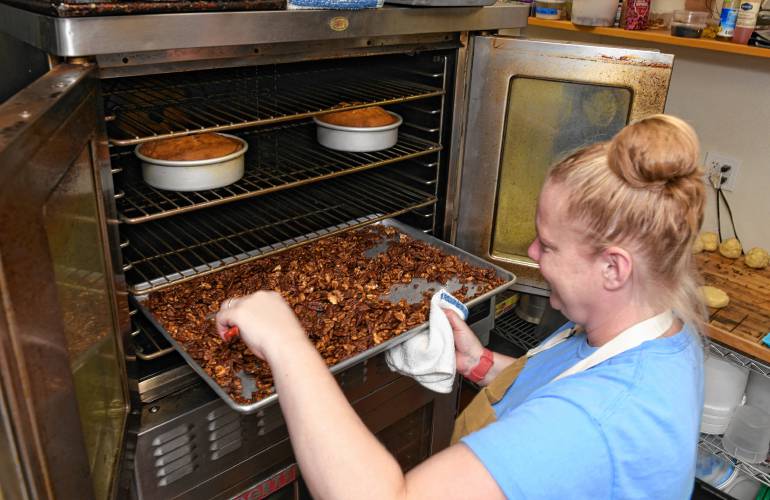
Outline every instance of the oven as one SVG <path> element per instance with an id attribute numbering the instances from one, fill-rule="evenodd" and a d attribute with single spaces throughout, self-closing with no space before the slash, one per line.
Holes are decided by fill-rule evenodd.
<path id="1" fill-rule="evenodd" d="M 510 226 L 532 224 L 535 203 L 510 187 L 511 179 L 527 182 L 533 194 L 552 155 L 615 131 L 630 118 L 662 110 L 671 66 L 670 57 L 645 51 L 531 41 L 493 34 L 496 29 L 524 27 L 529 6 L 512 2 L 483 8 L 416 9 L 397 7 L 355 12 L 299 11 L 199 12 L 134 16 L 58 17 L 19 8 L 0 4 L 0 33 L 17 54 L 6 71 L 24 66 L 30 78 L 0 109 L 0 298 L 0 342 L 1 372 L 0 439 L 13 459 L 0 463 L 3 494 L 11 498 L 302 498 L 307 497 L 278 405 L 245 417 L 232 411 L 209 389 L 135 307 L 135 297 L 353 228 L 392 218 L 519 272 L 536 268 L 515 258 L 492 236 Z M 407 470 L 448 444 L 458 400 L 457 392 L 441 396 L 389 371 L 379 355 L 335 375 L 357 413 Z M 248 141 L 245 178 L 225 188 L 187 193 L 156 190 L 143 183 L 133 149 L 146 141 L 202 131 L 225 131 Z M 376 153 L 340 153 L 318 146 L 311 117 L 344 102 L 352 106 L 380 105 L 404 117 L 396 146 Z M 494 322 L 493 301 L 474 307 L 469 321 L 484 343 Z M 530 112 L 545 109 L 551 136 L 537 144 L 543 132 L 526 119 Z M 532 150 L 540 171 L 522 171 L 508 158 Z M 598 115 L 595 126 L 570 132 L 587 114 Z M 642 66 L 656 74 L 636 86 Z M 506 198 L 524 199 L 520 208 L 503 205 Z M 626 80 L 599 76 L 626 72 Z M 523 290 L 538 286 L 524 279 Z"/>

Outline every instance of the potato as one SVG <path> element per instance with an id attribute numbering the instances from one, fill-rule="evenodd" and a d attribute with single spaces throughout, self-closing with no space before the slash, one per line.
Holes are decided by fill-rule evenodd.
<path id="1" fill-rule="evenodd" d="M 710 307 L 715 308 L 723 308 L 729 304 L 729 297 L 726 292 L 718 288 L 710 286 L 702 286 L 700 288 L 705 304 Z"/>
<path id="2" fill-rule="evenodd" d="M 705 232 L 700 235 L 701 242 L 703 242 L 704 250 L 709 251 L 713 251 L 717 250 L 719 243 L 717 234 L 713 232 Z"/>
<path id="3" fill-rule="evenodd" d="M 746 255 L 745 261 L 746 265 L 752 268 L 761 269 L 767 267 L 770 262 L 770 257 L 767 251 L 761 248 L 757 247 L 752 247 Z"/>
<path id="4" fill-rule="evenodd" d="M 701 253 L 704 249 L 704 245 L 702 240 L 700 237 L 696 237 L 694 240 L 692 247 L 692 253 L 695 254 Z"/>
<path id="5" fill-rule="evenodd" d="M 733 259 L 737 259 L 742 253 L 742 247 L 739 241 L 735 238 L 729 238 L 721 243 L 719 246 L 719 253 L 725 257 Z"/>

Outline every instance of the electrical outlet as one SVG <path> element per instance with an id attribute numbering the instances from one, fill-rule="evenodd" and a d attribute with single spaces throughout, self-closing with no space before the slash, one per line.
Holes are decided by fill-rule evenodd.
<path id="1" fill-rule="evenodd" d="M 737 158 L 731 157 L 719 153 L 707 152 L 704 166 L 707 183 L 713 187 L 720 187 L 726 191 L 732 191 L 735 186 L 738 171 L 741 165 L 741 161 Z"/>

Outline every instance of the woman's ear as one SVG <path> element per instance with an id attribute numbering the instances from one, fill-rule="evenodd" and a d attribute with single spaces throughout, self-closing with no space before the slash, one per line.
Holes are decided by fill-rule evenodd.
<path id="1" fill-rule="evenodd" d="M 633 268 L 633 262 L 630 254 L 622 248 L 618 247 L 609 247 L 601 253 L 600 258 L 603 287 L 608 290 L 616 290 L 622 288 L 630 279 Z"/>

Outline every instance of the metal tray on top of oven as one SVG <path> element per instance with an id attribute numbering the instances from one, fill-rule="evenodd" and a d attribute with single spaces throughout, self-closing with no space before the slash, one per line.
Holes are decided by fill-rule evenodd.
<path id="1" fill-rule="evenodd" d="M 471 265 L 494 270 L 497 276 L 504 280 L 503 284 L 464 303 L 469 308 L 488 300 L 514 284 L 516 279 L 514 274 L 504 269 L 421 231 L 393 219 L 387 219 L 374 224 L 394 228 L 416 240 L 423 241 L 438 248 L 446 254 L 454 255 Z M 274 392 L 269 396 L 253 403 L 239 404 L 188 354 L 184 347 L 170 335 L 145 305 L 149 295 L 134 296 L 138 308 L 153 325 L 170 343 L 211 388 L 235 411 L 245 414 L 254 413 L 267 406 L 277 402 L 278 395 Z M 446 283 L 429 282 L 420 278 L 393 286 L 387 293 L 380 296 L 385 299 L 396 302 L 404 298 L 411 304 L 422 300 L 424 292 L 437 290 L 443 287 L 452 293 L 464 286 L 455 277 Z M 340 372 L 399 344 L 428 329 L 428 323 L 425 322 L 384 342 L 341 361 L 329 367 L 332 373 Z M 256 385 L 250 376 L 242 372 L 237 374 L 241 380 L 245 397 L 250 397 Z M 386 238 L 380 243 L 367 251 L 364 256 L 371 258 L 386 250 L 390 240 Z M 470 293 L 475 293 L 475 285 L 465 283 Z"/>

